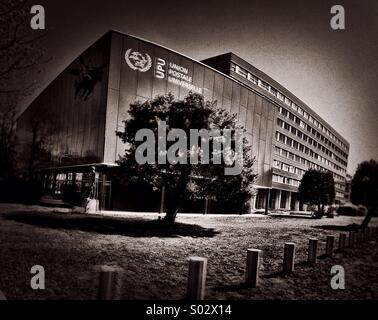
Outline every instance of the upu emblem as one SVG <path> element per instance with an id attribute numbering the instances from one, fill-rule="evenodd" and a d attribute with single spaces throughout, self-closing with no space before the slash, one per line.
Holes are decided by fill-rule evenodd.
<path id="1" fill-rule="evenodd" d="M 133 51 L 131 48 L 127 50 L 125 54 L 125 58 L 126 62 L 130 68 L 134 70 L 138 70 L 142 72 L 146 72 L 150 69 L 152 65 L 152 61 L 151 57 L 147 53 L 143 54 L 137 51 Z"/>

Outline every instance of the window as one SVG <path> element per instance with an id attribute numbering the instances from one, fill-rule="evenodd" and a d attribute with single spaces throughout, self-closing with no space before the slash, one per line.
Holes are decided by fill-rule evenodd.
<path id="1" fill-rule="evenodd" d="M 279 92 L 278 91 L 277 98 L 279 99 L 283 101 L 284 101 L 284 96 Z"/>
<path id="2" fill-rule="evenodd" d="M 278 91 L 272 87 L 270 87 L 270 91 L 269 92 L 275 96 L 277 96 L 277 93 Z"/>
<path id="3" fill-rule="evenodd" d="M 291 104 L 290 98 L 289 100 L 286 96 L 284 101 L 285 103 L 286 104 L 290 106 Z"/>
<path id="4" fill-rule="evenodd" d="M 252 75 L 253 74 L 248 73 L 247 78 L 249 81 L 255 84 L 257 84 L 258 80 L 257 78 Z"/>
<path id="5" fill-rule="evenodd" d="M 267 90 L 269 90 L 269 85 L 261 80 L 259 78 L 258 83 L 258 85 L 264 89 Z"/>
<path id="6" fill-rule="evenodd" d="M 235 72 L 245 78 L 247 78 L 247 72 L 243 69 L 236 65 L 235 68 Z"/>

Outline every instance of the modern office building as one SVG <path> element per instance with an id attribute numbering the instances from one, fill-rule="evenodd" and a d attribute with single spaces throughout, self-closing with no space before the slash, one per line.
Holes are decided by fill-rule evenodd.
<path id="1" fill-rule="evenodd" d="M 156 211 L 160 207 L 161 195 L 151 194 L 151 201 L 142 201 L 152 206 L 136 207 L 129 204 L 136 198 L 131 189 L 126 193 L 119 184 L 107 175 L 107 168 L 115 166 L 119 156 L 124 154 L 125 146 L 114 132 L 122 129 L 127 118 L 130 104 L 137 100 L 142 101 L 170 92 L 179 99 L 183 98 L 191 91 L 203 94 L 206 100 L 217 101 L 217 106 L 237 115 L 239 123 L 247 129 L 247 139 L 252 143 L 252 153 L 256 160 L 255 166 L 258 177 L 256 183 L 257 194 L 251 201 L 252 209 L 270 208 L 275 209 L 300 210 L 305 209 L 296 199 L 296 192 L 302 176 L 308 168 L 330 170 L 334 175 L 337 189 L 336 201 L 343 200 L 349 145 L 335 130 L 305 104 L 282 86 L 265 74 L 234 54 L 230 53 L 207 59 L 200 62 L 161 46 L 135 37 L 110 31 L 85 51 L 54 80 L 47 87 L 19 117 L 17 126 L 19 170 L 37 173 L 44 181 L 46 187 L 59 195 L 62 185 L 75 184 L 79 187 L 84 187 L 94 181 L 99 184 L 96 193 L 102 208 Z M 205 203 L 200 201 L 190 211 L 204 212 Z"/>

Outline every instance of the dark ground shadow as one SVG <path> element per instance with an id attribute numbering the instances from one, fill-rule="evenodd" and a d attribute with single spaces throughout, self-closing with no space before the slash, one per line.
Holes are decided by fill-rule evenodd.
<path id="1" fill-rule="evenodd" d="M 280 277 L 284 277 L 289 276 L 286 274 L 281 270 L 278 271 L 275 271 L 271 273 L 263 275 L 260 277 L 263 278 L 268 279 Z M 301 267 L 311 266 L 313 265 L 309 262 L 304 260 L 302 261 L 300 261 L 294 264 L 294 272 L 291 274 L 294 274 L 296 268 Z M 317 258 L 322 260 L 322 256 L 318 256 Z"/>
<path id="2" fill-rule="evenodd" d="M 355 231 L 361 228 L 359 224 L 351 224 L 349 225 L 325 225 L 313 226 L 313 228 L 326 230 L 343 231 Z"/>
<path id="3" fill-rule="evenodd" d="M 270 218 L 286 220 L 284 219 L 315 219 L 312 216 L 308 215 L 298 215 L 292 214 L 288 215 L 270 214 L 269 215 Z"/>
<path id="4" fill-rule="evenodd" d="M 176 223 L 172 225 L 167 225 L 161 221 L 155 220 L 146 220 L 139 218 L 126 218 L 95 216 L 76 214 L 46 213 L 47 214 L 37 213 L 14 212 L 2 215 L 3 219 L 11 220 L 22 223 L 41 227 L 55 229 L 78 230 L 102 234 L 115 235 L 120 235 L 134 237 L 175 237 L 186 236 L 195 238 L 198 237 L 213 237 L 219 233 L 211 228 L 204 228 L 198 225 L 190 224 Z"/>
<path id="5" fill-rule="evenodd" d="M 221 292 L 237 292 L 240 290 L 244 289 L 248 289 L 248 287 L 246 283 L 244 283 L 242 282 L 237 284 L 223 285 L 211 288 L 213 289 L 213 290 Z"/>

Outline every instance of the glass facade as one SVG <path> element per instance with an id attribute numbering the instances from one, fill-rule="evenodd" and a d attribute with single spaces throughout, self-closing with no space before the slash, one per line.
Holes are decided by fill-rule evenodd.
<path id="1" fill-rule="evenodd" d="M 103 162 L 105 120 L 109 64 L 110 36 L 105 36 L 97 42 L 86 51 L 57 77 L 33 102 L 18 119 L 17 128 L 17 148 L 18 164 L 21 171 L 58 167 L 98 163 Z"/>

